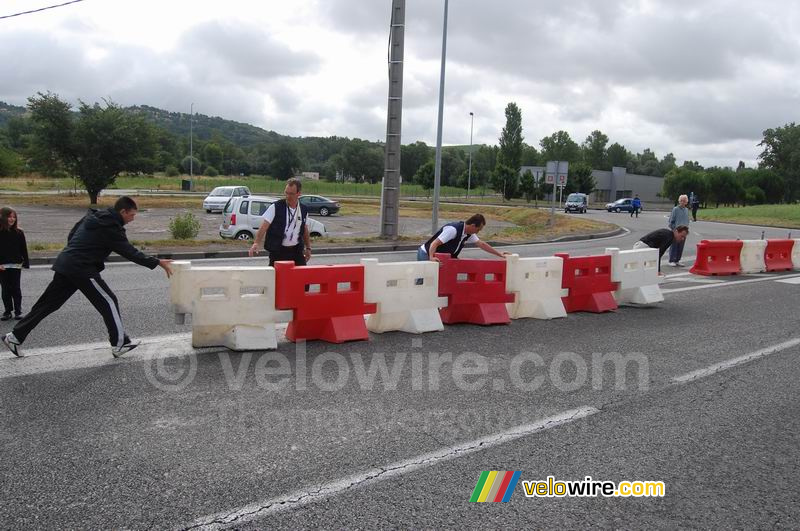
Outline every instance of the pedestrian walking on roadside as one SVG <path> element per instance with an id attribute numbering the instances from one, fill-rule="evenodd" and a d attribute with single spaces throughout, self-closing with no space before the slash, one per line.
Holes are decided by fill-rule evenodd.
<path id="1" fill-rule="evenodd" d="M 638 218 L 638 214 L 641 209 L 642 204 L 638 194 L 637 194 L 633 200 L 632 203 L 631 217 L 634 217 L 634 213 L 637 219 Z"/>
<path id="2" fill-rule="evenodd" d="M 654 248 L 659 249 L 658 271 L 661 276 L 661 259 L 668 248 L 676 242 L 684 242 L 690 230 L 687 226 L 681 225 L 672 230 L 668 229 L 658 229 L 646 235 L 634 244 L 633 249 Z"/>
<path id="3" fill-rule="evenodd" d="M 691 211 L 692 217 L 694 222 L 697 222 L 697 212 L 700 206 L 700 201 L 698 196 L 694 194 L 692 194 L 691 203 Z"/>
<path id="4" fill-rule="evenodd" d="M 445 253 L 454 258 L 458 257 L 465 244 L 472 242 L 486 252 L 502 258 L 510 253 L 496 251 L 492 246 L 478 238 L 477 234 L 486 224 L 485 217 L 481 214 L 475 214 L 465 221 L 449 223 L 440 228 L 430 239 L 418 248 L 417 257 L 418 262 L 429 260 L 438 261 L 435 255 L 439 253 Z"/>
<path id="5" fill-rule="evenodd" d="M 2 288 L 2 298 L 4 309 L 0 321 L 6 321 L 13 318 L 19 321 L 22 317 L 21 269 L 29 269 L 30 266 L 25 234 L 18 226 L 19 219 L 16 211 L 8 207 L 3 207 L 0 211 L 0 284 Z"/>
<path id="6" fill-rule="evenodd" d="M 308 210 L 306 206 L 299 202 L 303 183 L 297 178 L 289 178 L 284 191 L 285 198 L 277 201 L 269 206 L 262 216 L 262 221 L 256 235 L 255 240 L 248 253 L 251 257 L 257 255 L 262 247 L 269 252 L 269 266 L 273 266 L 276 261 L 294 261 L 297 266 L 305 266 L 311 256 L 311 242 L 309 230 L 307 224 Z"/>
<path id="7" fill-rule="evenodd" d="M 100 274 L 110 253 L 114 252 L 135 263 L 153 269 L 160 267 L 164 269 L 168 278 L 172 275 L 171 261 L 147 255 L 137 249 L 128 241 L 124 226 L 133 221 L 138 211 L 135 201 L 125 195 L 118 199 L 112 208 L 101 210 L 92 209 L 69 232 L 67 245 L 59 254 L 53 266 L 54 277 L 27 315 L 15 325 L 13 331 L 3 336 L 2 341 L 15 356 L 22 357 L 21 346 L 27 337 L 40 322 L 58 309 L 79 289 L 102 316 L 108 331 L 113 357 L 119 357 L 140 345 L 128 337 L 123 328 L 117 298 Z"/>
<path id="8" fill-rule="evenodd" d="M 669 229 L 674 230 L 679 226 L 688 226 L 690 222 L 689 213 L 687 206 L 689 200 L 687 195 L 684 194 L 679 197 L 678 205 L 673 208 L 668 221 Z M 685 243 L 685 239 L 681 241 L 674 241 L 670 247 L 669 265 L 676 267 L 682 267 L 681 260 Z"/>

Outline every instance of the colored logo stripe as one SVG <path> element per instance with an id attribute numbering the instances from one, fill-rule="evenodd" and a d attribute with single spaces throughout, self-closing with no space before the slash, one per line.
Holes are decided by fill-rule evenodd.
<path id="1" fill-rule="evenodd" d="M 505 502 L 509 501 L 519 480 L 521 473 L 520 471 L 483 471 L 471 495 L 470 502 Z"/>

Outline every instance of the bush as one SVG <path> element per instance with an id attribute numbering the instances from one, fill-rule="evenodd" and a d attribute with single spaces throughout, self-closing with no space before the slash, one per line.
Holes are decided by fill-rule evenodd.
<path id="1" fill-rule="evenodd" d="M 217 177 L 219 174 L 218 170 L 212 166 L 208 166 L 205 171 L 205 175 L 211 177 Z"/>
<path id="2" fill-rule="evenodd" d="M 749 205 L 753 205 L 762 204 L 766 203 L 766 194 L 760 187 L 756 186 L 751 186 L 745 190 L 745 203 Z"/>
<path id="3" fill-rule="evenodd" d="M 167 177 L 176 177 L 180 175 L 180 173 L 177 167 L 173 165 L 169 165 L 171 166 L 167 166 L 165 172 Z"/>
<path id="4" fill-rule="evenodd" d="M 200 228 L 200 224 L 196 217 L 190 212 L 183 213 L 170 220 L 169 228 L 173 239 L 184 240 L 193 239 L 198 235 Z"/>

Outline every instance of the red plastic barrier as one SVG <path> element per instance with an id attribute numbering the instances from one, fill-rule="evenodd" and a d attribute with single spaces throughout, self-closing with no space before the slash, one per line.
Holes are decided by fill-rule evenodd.
<path id="1" fill-rule="evenodd" d="M 794 243 L 794 239 L 768 239 L 765 254 L 766 271 L 790 271 L 793 269 L 792 254 Z"/>
<path id="2" fill-rule="evenodd" d="M 506 292 L 506 262 L 499 260 L 453 259 L 450 255 L 437 253 L 436 257 L 440 260 L 439 279 L 439 296 L 448 297 L 448 306 L 439 310 L 444 324 L 467 323 L 486 325 L 510 323 L 510 318 L 505 304 L 514 302 L 514 295 Z"/>
<path id="3" fill-rule="evenodd" d="M 607 255 L 572 257 L 565 253 L 558 253 L 554 255 L 564 260 L 562 283 L 562 288 L 568 289 L 569 295 L 561 298 L 568 313 L 583 311 L 598 313 L 616 310 L 618 306 L 613 294 L 618 287 L 611 279 L 612 256 Z"/>
<path id="4" fill-rule="evenodd" d="M 703 240 L 697 244 L 697 252 L 695 262 L 689 273 L 708 276 L 715 275 L 735 275 L 741 273 L 741 265 L 740 258 L 743 242 L 739 240 Z"/>
<path id="5" fill-rule="evenodd" d="M 296 267 L 292 261 L 281 261 L 274 264 L 276 272 L 276 289 L 275 304 L 277 309 L 294 310 L 293 320 L 289 323 L 285 335 L 290 341 L 318 339 L 334 343 L 340 343 L 353 340 L 365 340 L 369 338 L 363 314 L 376 313 L 376 303 L 364 303 L 364 267 L 360 265 L 336 265 Z M 306 291 L 306 287 L 319 285 L 319 290 L 313 289 Z M 350 286 L 339 286 L 348 282 Z"/>

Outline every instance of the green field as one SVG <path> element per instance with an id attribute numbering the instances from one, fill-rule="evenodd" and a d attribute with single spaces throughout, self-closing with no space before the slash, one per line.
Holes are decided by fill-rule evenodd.
<path id="1" fill-rule="evenodd" d="M 702 209 L 698 211 L 698 221 L 720 221 L 759 225 L 792 228 L 800 228 L 800 203 L 791 205 L 758 205 L 734 208 L 718 208 Z"/>
<path id="2" fill-rule="evenodd" d="M 252 192 L 258 194 L 282 194 L 285 184 L 270 177 L 252 175 L 243 177 L 210 177 L 194 176 L 194 191 L 207 192 L 217 186 L 240 184 L 249 187 Z M 325 181 L 303 181 L 303 192 L 309 194 L 345 196 L 381 197 L 381 184 L 357 183 L 333 183 Z M 180 177 L 149 176 L 120 176 L 109 189 L 131 189 L 153 191 L 177 191 L 181 189 L 181 181 L 189 177 L 184 175 Z M 18 177 L 20 178 L 0 178 L 0 191 L 32 191 L 71 190 L 76 185 L 72 179 Z M 428 197 L 433 192 L 424 190 L 420 185 L 403 184 L 400 191 L 404 197 L 415 198 Z M 441 187 L 441 197 L 465 197 L 466 189 L 454 187 Z M 471 191 L 471 197 L 495 197 L 493 191 L 477 189 Z M 77 183 L 78 191 L 82 190 L 81 183 Z"/>

